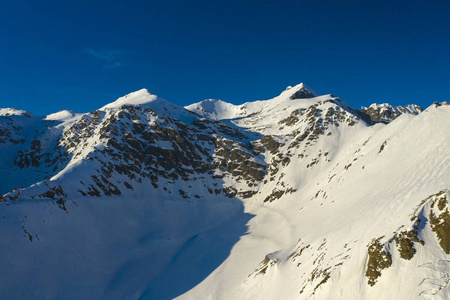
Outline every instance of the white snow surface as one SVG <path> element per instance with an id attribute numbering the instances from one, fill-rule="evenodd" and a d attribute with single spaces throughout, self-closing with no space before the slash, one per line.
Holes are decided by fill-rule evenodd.
<path id="1" fill-rule="evenodd" d="M 154 102 L 160 101 L 164 101 L 163 99 L 145 89 L 142 89 L 135 92 L 129 94 L 118 99 L 117 100 L 102 107 L 100 110 L 112 109 L 116 109 L 122 106 L 123 105 L 147 105 Z"/>
<path id="2" fill-rule="evenodd" d="M 45 118 L 45 120 L 57 121 L 66 122 L 75 121 L 79 119 L 83 114 L 72 111 L 67 110 L 63 110 L 49 115 L 48 114 Z"/>
<path id="3" fill-rule="evenodd" d="M 234 119 L 258 113 L 264 110 L 269 111 L 281 104 L 288 106 L 293 104 L 292 101 L 304 101 L 308 103 L 312 103 L 306 99 L 296 99 L 292 100 L 288 99 L 299 90 L 304 90 L 311 93 L 316 96 L 320 96 L 318 94 L 304 84 L 301 83 L 293 87 L 288 86 L 286 90 L 282 92 L 279 96 L 269 100 L 261 100 L 249 102 L 239 105 L 234 105 L 220 100 L 210 99 L 186 106 L 185 108 L 198 114 L 215 120 Z"/>
<path id="4" fill-rule="evenodd" d="M 209 118 L 215 120 L 230 119 L 235 118 L 244 114 L 242 111 L 241 106 L 228 103 L 218 99 L 207 99 L 197 103 L 193 104 L 185 107 L 186 109 L 194 112 L 198 114 Z"/>
<path id="5" fill-rule="evenodd" d="M 30 114 L 27 111 L 14 109 L 12 108 L 0 108 L 0 116 L 4 116 L 19 115 Z"/>
<path id="6" fill-rule="evenodd" d="M 12 193 L 20 195 L 19 199 L 0 203 L 2 293 L 9 299 L 41 298 L 50 299 L 339 299 L 448 299 L 450 295 L 450 257 L 443 251 L 429 221 L 430 210 L 434 210 L 428 197 L 441 191 L 450 199 L 450 105 L 433 105 L 417 115 L 403 114 L 390 123 L 370 126 L 358 117 L 356 111 L 338 98 L 328 95 L 297 99 L 290 98 L 299 89 L 310 89 L 301 84 L 289 88 L 273 99 L 234 105 L 218 100 L 207 100 L 180 108 L 144 90 L 137 91 L 101 108 L 98 119 L 67 112 L 47 116 L 48 121 L 73 122 L 66 126 L 55 125 L 40 139 L 52 146 L 61 134 L 67 134 L 85 118 L 88 124 L 99 124 L 72 151 L 70 160 L 54 174 L 44 168 L 24 168 L 14 173 L 13 161 L 17 152 L 26 150 L 26 144 L 0 144 L 0 150 L 8 154 L 0 161 L 4 172 L 8 170 L 16 182 L 22 175 L 31 177 L 24 181 L 29 187 Z M 132 123 L 153 124 L 168 128 L 165 118 L 170 117 L 189 124 L 203 120 L 219 120 L 247 135 L 242 141 L 257 145 L 269 134 L 278 144 L 276 151 L 264 150 L 255 158 L 267 164 L 268 169 L 255 194 L 248 198 L 210 193 L 204 187 L 233 185 L 238 191 L 250 188 L 244 179 L 191 175 L 199 178 L 186 181 L 160 178 L 157 188 L 147 179 L 132 181 L 134 190 L 121 188 L 122 194 L 117 196 L 83 197 L 77 190 L 92 182 L 91 174 L 101 174 L 99 162 L 88 157 L 103 157 L 100 151 L 108 146 L 101 132 L 101 125 L 110 120 L 121 120 L 121 109 L 124 105 L 141 106 L 155 111 L 158 115 L 139 112 Z M 392 266 L 383 270 L 372 287 L 365 275 L 368 259 L 368 244 L 378 237 L 391 256 Z M 411 260 L 401 259 L 394 235 L 400 231 L 414 229 L 413 215 L 421 218 L 419 237 L 425 244 L 414 243 L 416 252 Z M 33 140 L 36 126 L 45 131 L 41 119 L 20 117 L 22 131 L 16 131 L 26 140 Z M 35 196 L 57 185 L 63 186 L 66 194 L 64 202 Z M 159 149 L 174 149 L 180 146 L 174 142 L 158 142 Z M 281 197 L 270 201 L 264 201 L 276 191 L 285 191 Z M 129 179 L 123 174 L 113 178 L 118 185 Z M 201 196 L 182 198 L 180 190 Z M 124 132 L 132 132 L 128 123 L 119 123 Z M 41 172 L 48 172 L 51 178 L 38 177 Z M 5 120 L 0 128 L 11 128 Z M 205 123 L 211 128 L 220 123 Z"/>
<path id="7" fill-rule="evenodd" d="M 154 94 L 147 89 L 142 89 L 137 91 L 120 98 L 113 102 L 106 105 L 99 109 L 99 111 L 114 111 L 124 106 L 124 105 L 139 106 L 145 107 L 151 109 L 157 113 L 163 115 L 167 115 L 185 122 L 190 122 L 195 119 L 195 116 L 181 107 L 173 104 L 162 98 Z"/>

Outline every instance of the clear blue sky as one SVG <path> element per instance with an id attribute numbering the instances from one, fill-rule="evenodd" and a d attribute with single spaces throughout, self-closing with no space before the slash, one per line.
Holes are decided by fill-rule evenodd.
<path id="1" fill-rule="evenodd" d="M 165 1 L 70 1 L 0 0 L 0 107 L 13 107 L 41 115 L 67 109 L 83 112 L 94 110 L 132 91 L 145 88 L 178 105 L 187 105 L 208 98 L 216 98 L 236 104 L 254 100 L 271 98 L 279 94 L 286 86 L 304 82 L 319 93 L 333 93 L 356 107 L 374 102 L 388 102 L 395 105 L 411 103 L 427 106 L 434 101 L 450 101 L 450 0 L 408 1 L 383 0 L 371 1 L 335 1 L 331 0 L 287 1 L 211 0 Z"/>

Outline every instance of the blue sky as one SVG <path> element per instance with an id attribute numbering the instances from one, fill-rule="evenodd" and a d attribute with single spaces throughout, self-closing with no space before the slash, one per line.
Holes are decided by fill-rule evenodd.
<path id="1" fill-rule="evenodd" d="M 356 107 L 376 102 L 388 102 L 395 105 L 415 103 L 426 107 L 434 101 L 450 101 L 450 0 L 410 1 L 333 1 L 329 0 L 289 1 L 210 0 L 174 1 L 44 1 L 24 0 L 18 1 L 0 0 L 0 106 L 27 110 L 40 116 L 64 109 L 86 112 L 96 109 L 132 91 L 145 88 L 174 103 L 183 106 L 209 98 L 216 98 L 236 104 L 261 99 L 269 99 L 279 94 L 286 86 L 304 82 L 319 93 L 333 93 Z"/>

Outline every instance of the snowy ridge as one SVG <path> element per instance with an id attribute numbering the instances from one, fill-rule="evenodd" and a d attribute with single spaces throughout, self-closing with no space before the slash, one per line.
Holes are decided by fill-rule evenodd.
<path id="1" fill-rule="evenodd" d="M 76 120 L 80 118 L 83 114 L 77 113 L 73 111 L 63 110 L 49 115 L 48 114 L 45 118 L 45 120 L 53 121 L 68 122 Z"/>
<path id="2" fill-rule="evenodd" d="M 409 114 L 416 115 L 422 112 L 424 109 L 417 105 L 410 105 L 393 107 L 392 105 L 386 103 L 378 104 L 374 103 L 368 107 L 361 107 L 361 111 L 368 114 L 373 122 L 377 122 L 388 123 L 390 122 L 402 114 Z"/>
<path id="3" fill-rule="evenodd" d="M 450 131 L 450 107 L 444 103 L 432 105 L 422 112 L 415 105 L 403 108 L 382 104 L 357 111 L 335 96 L 317 94 L 301 83 L 284 91 L 273 99 L 234 105 L 218 100 L 205 100 L 182 109 L 142 89 L 90 113 L 79 115 L 69 112 L 58 113 L 46 118 L 19 116 L 0 117 L 0 130 L 6 133 L 0 147 L 6 153 L 0 165 L 10 175 L 1 184 L 4 201 L 0 208 L 3 249 L 2 263 L 5 276 L 0 287 L 9 298 L 53 298 L 234 299 L 448 299 L 450 291 L 448 275 L 450 248 L 450 201 Z M 388 118 L 367 120 L 368 108 L 387 117 L 387 110 L 393 114 Z M 17 279 L 25 276 L 30 279 L 27 283 Z"/>
<path id="4" fill-rule="evenodd" d="M 100 110 L 112 109 L 116 109 L 122 106 L 123 105 L 147 105 L 153 102 L 161 102 L 165 101 L 156 95 L 150 92 L 146 89 L 142 89 L 137 91 L 136 91 L 118 99 L 117 100 L 102 107 Z"/>
<path id="5" fill-rule="evenodd" d="M 186 109 L 214 120 L 233 119 L 244 117 L 261 112 L 263 110 L 271 110 L 283 102 L 287 106 L 292 103 L 286 103 L 291 100 L 313 98 L 319 96 L 317 93 L 302 83 L 301 83 L 293 87 L 290 86 L 278 96 L 272 99 L 266 100 L 260 100 L 251 102 L 247 102 L 241 105 L 235 105 L 219 100 L 209 99 L 185 107 Z"/>
<path id="6" fill-rule="evenodd" d="M 31 116 L 29 115 L 31 114 L 26 111 L 22 110 L 18 110 L 11 108 L 0 108 L 0 116 L 9 116 L 20 115 L 24 115 Z"/>
<path id="7" fill-rule="evenodd" d="M 234 105 L 217 99 L 207 99 L 197 103 L 185 107 L 187 110 L 192 111 L 200 115 L 211 119 L 216 120 L 230 119 L 238 117 L 246 113 L 242 111 L 241 106 Z"/>

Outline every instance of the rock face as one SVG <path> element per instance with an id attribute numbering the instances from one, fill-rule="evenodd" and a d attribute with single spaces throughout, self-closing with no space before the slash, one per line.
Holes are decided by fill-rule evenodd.
<path id="1" fill-rule="evenodd" d="M 371 120 L 376 123 L 386 123 L 386 124 L 390 122 L 402 114 L 407 114 L 416 115 L 422 112 L 424 109 L 417 105 L 410 105 L 393 107 L 393 106 L 386 103 L 382 104 L 373 104 L 368 107 L 361 107 L 361 111 L 369 115 Z"/>
<path id="2" fill-rule="evenodd" d="M 297 86 L 294 93 L 290 96 L 291 101 L 292 100 L 296 99 L 313 98 L 319 95 L 304 84 L 301 84 L 301 86 Z M 293 89 L 292 88 L 292 87 L 288 87 L 287 90 Z"/>
<path id="3" fill-rule="evenodd" d="M 450 107 L 445 103 L 432 105 L 426 110 L 414 105 L 399 107 L 383 104 L 357 110 L 333 95 L 319 95 L 303 84 L 288 88 L 275 98 L 235 105 L 218 100 L 207 100 L 181 108 L 143 89 L 125 96 L 97 110 L 83 114 L 65 111 L 42 117 L 11 109 L 0 109 L 0 168 L 5 175 L 0 183 L 0 223 L 2 234 L 2 266 L 0 287 L 7 298 L 90 298 L 193 299 L 206 298 L 229 299 L 416 299 L 434 296 L 446 299 L 449 293 L 445 276 L 450 248 L 448 235 L 449 219 L 448 204 L 450 179 L 449 121 Z M 390 123 L 401 114 L 412 115 Z M 30 282 L 21 281 L 26 275 Z"/>

